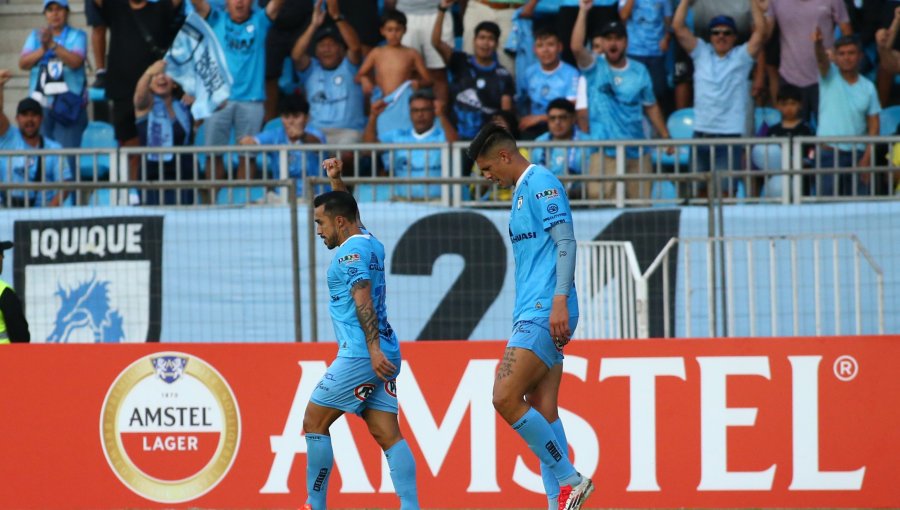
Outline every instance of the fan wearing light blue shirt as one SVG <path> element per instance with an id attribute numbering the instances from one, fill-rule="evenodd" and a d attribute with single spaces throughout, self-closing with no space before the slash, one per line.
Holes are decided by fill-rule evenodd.
<path id="1" fill-rule="evenodd" d="M 431 89 L 419 89 L 412 94 L 409 101 L 410 118 L 413 128 L 401 128 L 377 135 L 377 119 L 384 109 L 383 102 L 373 103 L 363 140 L 368 143 L 376 142 L 402 144 L 434 144 L 457 141 L 458 135 L 452 123 L 447 117 L 441 104 L 435 99 Z M 425 177 L 442 177 L 441 151 L 437 149 L 418 150 L 398 149 L 382 155 L 382 161 L 391 176 L 420 178 Z M 441 185 L 395 185 L 393 193 L 395 197 L 415 200 L 441 198 Z"/>
<path id="2" fill-rule="evenodd" d="M 362 47 L 357 31 L 340 15 L 334 25 L 323 27 L 326 11 L 314 9 L 311 22 L 295 44 L 291 54 L 295 67 L 298 71 L 310 106 L 309 125 L 323 132 L 331 143 L 340 144 L 360 143 L 367 118 L 364 112 L 364 97 L 360 85 L 354 81 L 362 60 Z M 314 57 L 310 56 L 308 50 L 313 45 Z"/>
<path id="3" fill-rule="evenodd" d="M 536 164 L 546 166 L 555 176 L 575 174 L 580 174 L 588 167 L 590 156 L 595 150 L 585 147 L 536 147 L 531 152 L 531 161 Z M 575 107 L 570 101 L 564 98 L 558 98 L 550 102 L 547 110 L 548 126 L 548 132 L 537 137 L 535 141 L 551 141 L 555 142 L 574 141 L 585 141 L 590 140 L 589 136 L 579 130 L 575 122 Z M 572 186 L 568 186 L 568 192 L 572 192 Z"/>
<path id="4" fill-rule="evenodd" d="M 302 96 L 291 95 L 280 98 L 279 107 L 280 121 L 256 135 L 245 137 L 238 141 L 242 145 L 288 145 L 321 144 L 326 143 L 325 135 L 318 130 L 307 125 L 309 109 L 309 104 Z M 321 158 L 318 151 L 290 150 L 288 154 L 288 163 L 287 174 L 290 178 L 298 180 L 297 195 L 303 196 L 303 180 L 305 176 L 321 176 Z M 278 152 L 265 153 L 266 163 L 264 178 L 282 178 Z M 261 162 L 251 161 L 255 165 L 254 174 L 259 174 Z M 320 185 L 314 192 L 321 193 L 327 189 Z"/>
<path id="5" fill-rule="evenodd" d="M 600 27 L 598 32 L 603 40 L 604 55 L 598 57 L 584 46 L 587 15 L 593 4 L 588 0 L 582 0 L 577 20 L 572 33 L 571 48 L 586 80 L 590 133 L 591 138 L 597 140 L 632 140 L 645 138 L 643 119 L 645 115 L 661 138 L 670 138 L 669 133 L 660 108 L 653 93 L 651 81 L 645 65 L 627 58 L 628 37 L 625 26 L 619 21 L 610 22 Z M 626 150 L 625 170 L 627 174 L 648 173 L 652 172 L 648 150 L 641 152 L 637 146 L 629 146 Z M 615 149 L 611 148 L 592 157 L 591 175 L 611 175 L 616 173 Z M 613 198 L 617 184 L 612 182 L 587 184 L 588 198 Z M 625 184 L 626 198 L 648 198 L 649 187 L 637 181 L 630 181 Z"/>
<path id="6" fill-rule="evenodd" d="M 620 0 L 620 15 L 627 28 L 629 42 L 628 51 L 628 57 L 643 63 L 648 69 L 653 84 L 654 94 L 660 102 L 666 103 L 669 96 L 669 92 L 665 59 L 665 55 L 668 51 L 671 38 L 671 34 L 669 30 L 673 13 L 672 5 L 670 0 Z"/>
<path id="7" fill-rule="evenodd" d="M 526 90 L 529 103 L 529 113 L 520 120 L 519 126 L 523 139 L 533 139 L 547 129 L 547 120 L 546 113 L 548 104 L 553 100 L 560 97 L 568 99 L 574 103 L 576 96 L 579 71 L 572 66 L 560 60 L 563 46 L 558 35 L 550 29 L 542 28 L 535 31 L 534 36 L 534 53 L 538 62 L 530 66 L 526 71 L 527 88 Z"/>
<path id="8" fill-rule="evenodd" d="M 16 114 L 17 127 L 12 126 L 2 107 L 4 98 L 3 90 L 12 75 L 8 70 L 0 69 L 0 150 L 10 150 L 20 152 L 26 152 L 44 149 L 61 149 L 60 144 L 40 134 L 43 109 L 37 101 L 31 98 L 26 98 L 19 102 Z M 55 155 L 41 156 L 37 154 L 33 156 L 18 156 L 10 158 L 4 157 L 0 158 L 0 182 L 12 183 L 72 181 L 73 176 L 66 158 Z M 66 196 L 66 191 L 32 191 L 17 190 L 0 193 L 0 204 L 10 207 L 37 207 L 61 205 Z"/>
<path id="9" fill-rule="evenodd" d="M 226 104 L 206 120 L 205 144 L 212 146 L 228 145 L 232 130 L 237 140 L 259 133 L 264 117 L 265 83 L 265 46 L 267 33 L 286 0 L 270 0 L 265 9 L 255 8 L 255 2 L 228 0 L 225 11 L 212 8 L 207 0 L 191 0 L 196 12 L 205 19 L 215 33 L 225 55 L 227 65 L 233 79 L 231 95 Z M 215 156 L 207 163 L 215 165 L 216 178 L 224 178 L 224 169 L 221 156 Z M 240 166 L 239 174 L 244 172 L 244 165 Z M 247 178 L 244 174 L 237 178 Z"/>

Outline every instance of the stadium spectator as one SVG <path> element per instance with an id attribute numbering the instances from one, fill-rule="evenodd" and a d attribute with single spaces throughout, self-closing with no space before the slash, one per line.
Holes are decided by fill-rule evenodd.
<path id="1" fill-rule="evenodd" d="M 530 159 L 532 163 L 546 167 L 556 176 L 575 174 L 582 174 L 587 167 L 593 150 L 583 147 L 560 147 L 538 147 L 532 150 Z M 548 131 L 534 139 L 539 142 L 548 141 L 556 142 L 571 141 L 583 141 L 590 140 L 589 136 L 577 128 L 575 121 L 575 108 L 571 101 L 565 98 L 558 98 L 550 102 L 547 109 Z M 574 186 L 570 183 L 566 185 L 570 193 L 576 188 L 580 189 L 579 182 Z"/>
<path id="2" fill-rule="evenodd" d="M 671 104 L 665 60 L 670 45 L 671 35 L 669 29 L 673 12 L 671 0 L 623 0 L 620 4 L 619 14 L 626 25 L 629 43 L 628 48 L 628 57 L 645 65 L 650 75 L 655 96 L 665 112 L 671 111 Z"/>
<path id="3" fill-rule="evenodd" d="M 858 41 L 851 36 L 839 38 L 834 45 L 834 63 L 829 59 L 824 44 L 824 35 L 817 25 L 813 36 L 820 79 L 819 116 L 816 135 L 820 137 L 878 135 L 880 105 L 874 84 L 858 72 L 862 51 Z M 865 144 L 836 143 L 820 146 L 819 168 L 840 168 L 869 167 L 872 162 L 871 145 Z M 817 176 L 813 187 L 817 196 L 843 195 L 864 195 L 869 193 L 871 173 L 854 174 L 826 175 Z"/>
<path id="4" fill-rule="evenodd" d="M 500 34 L 509 34 L 512 27 L 512 18 L 516 8 L 520 7 L 523 2 L 522 0 L 459 0 L 463 23 L 463 51 L 468 54 L 476 54 L 477 39 L 480 26 L 487 22 L 493 23 L 497 28 L 497 38 L 499 42 Z M 512 74 L 514 70 L 514 63 L 509 55 L 499 51 L 495 56 L 498 63 Z"/>
<path id="5" fill-rule="evenodd" d="M 292 57 L 304 88 L 309 106 L 309 125 L 322 132 L 332 144 L 351 144 L 360 142 L 365 125 L 364 100 L 361 88 L 354 80 L 362 57 L 361 46 L 355 30 L 338 13 L 335 27 L 322 27 L 326 14 L 317 6 L 310 23 L 293 48 Z M 314 44 L 314 58 L 308 55 L 309 44 Z"/>
<path id="6" fill-rule="evenodd" d="M 109 50 L 107 58 L 106 97 L 112 101 L 112 119 L 116 138 L 120 146 L 136 146 L 138 142 L 133 101 L 136 84 L 143 73 L 154 62 L 162 58 L 178 30 L 183 9 L 182 0 L 159 0 L 151 2 L 147 0 L 94 0 L 109 31 Z"/>
<path id="7" fill-rule="evenodd" d="M 431 80 L 422 55 L 414 49 L 402 45 L 401 41 L 406 31 L 407 18 L 401 11 L 387 11 L 381 21 L 381 33 L 385 39 L 385 45 L 372 49 L 366 57 L 355 78 L 361 85 L 364 94 L 374 102 L 383 101 L 385 105 L 377 127 L 379 133 L 399 127 L 407 127 L 409 116 L 409 99 L 414 90 L 431 85 Z M 374 72 L 374 81 L 370 77 Z"/>
<path id="8" fill-rule="evenodd" d="M 290 57 L 295 43 L 310 21 L 313 9 L 314 0 L 291 0 L 285 2 L 273 21 L 265 42 L 265 109 L 264 122 L 278 116 L 279 90 L 279 80 L 285 71 L 285 60 Z M 328 0 L 328 15 L 335 19 L 334 11 L 339 13 L 338 0 Z M 259 0 L 259 6 L 265 8 L 271 0 Z"/>
<path id="9" fill-rule="evenodd" d="M 159 60 L 148 68 L 137 83 L 134 100 L 134 105 L 138 137 L 142 146 L 151 147 L 186 147 L 192 145 L 193 120 L 189 108 L 181 101 L 174 97 L 175 83 L 165 72 L 166 64 L 164 60 Z M 173 181 L 193 179 L 193 156 L 188 153 L 151 153 L 146 156 L 147 162 L 142 180 L 136 173 L 131 176 L 132 181 Z M 194 204 L 193 190 L 167 189 L 161 193 L 157 190 L 146 190 L 136 199 L 129 199 L 130 203 L 141 203 L 146 205 L 173 204 Z"/>
<path id="10" fill-rule="evenodd" d="M 519 127 L 524 139 L 532 139 L 547 130 L 547 107 L 550 101 L 556 98 L 562 97 L 574 102 L 576 98 L 577 81 L 580 75 L 577 69 L 567 63 L 561 61 L 562 43 L 556 33 L 548 29 L 538 29 L 534 35 L 534 52 L 538 61 L 526 70 L 527 92 L 529 107 L 528 114 L 522 117 L 519 123 Z"/>
<path id="11" fill-rule="evenodd" d="M 30 335 L 28 323 L 24 314 L 21 301 L 13 288 L 6 282 L 0 279 L 0 344 L 19 343 L 30 343 Z M 10 241 L 1 241 L 0 246 L 0 273 L 3 269 L 4 252 L 15 245 Z"/>
<path id="12" fill-rule="evenodd" d="M 281 98 L 279 102 L 280 121 L 255 136 L 247 136 L 238 141 L 242 145 L 288 145 L 321 144 L 326 142 L 326 136 L 307 124 L 310 105 L 302 96 L 290 95 Z M 288 162 L 287 175 L 291 178 L 298 180 L 297 195 L 303 196 L 303 177 L 321 175 L 321 159 L 316 151 L 290 150 L 288 154 Z M 265 178 L 281 178 L 278 152 L 265 153 L 267 160 Z M 316 193 L 325 192 L 324 188 L 316 189 Z"/>
<path id="13" fill-rule="evenodd" d="M 66 148 L 79 147 L 87 119 L 84 95 L 86 80 L 84 64 L 87 49 L 86 33 L 68 25 L 69 8 L 67 0 L 44 0 L 44 12 L 47 26 L 32 31 L 24 43 L 18 65 L 23 70 L 30 70 L 29 95 L 39 101 L 44 107 L 42 130 L 43 135 L 56 141 Z"/>
<path id="14" fill-rule="evenodd" d="M 683 48 L 690 53 L 694 69 L 694 138 L 729 138 L 740 137 L 748 132 L 748 122 L 752 114 L 749 75 L 764 44 L 765 26 L 761 3 L 766 0 L 751 0 L 753 26 L 749 41 L 737 46 L 737 24 L 731 16 L 715 16 L 708 22 L 711 44 L 697 37 L 686 27 L 685 22 L 689 0 L 682 0 L 675 12 L 673 26 L 676 37 Z M 695 169 L 702 172 L 712 170 L 731 170 L 744 167 L 743 146 L 732 146 L 716 146 L 711 163 L 710 146 L 698 146 Z"/>
<path id="15" fill-rule="evenodd" d="M 439 0 L 386 0 L 385 9 L 396 9 L 404 13 L 407 17 L 407 30 L 402 39 L 402 44 L 419 52 L 423 57 L 433 83 L 433 87 L 436 99 L 447 106 L 449 97 L 446 64 L 431 43 L 431 37 L 436 17 Z M 443 21 L 442 32 L 442 39 L 446 44 L 453 45 L 453 25 L 452 18 L 445 16 Z"/>
<path id="16" fill-rule="evenodd" d="M 3 89 L 13 74 L 8 70 L 0 68 L 0 150 L 7 150 L 23 152 L 45 149 L 61 149 L 60 144 L 41 134 L 43 107 L 33 98 L 25 98 L 18 103 L 16 114 L 17 127 L 12 127 L 3 107 Z M 0 182 L 10 183 L 71 181 L 73 177 L 71 169 L 66 158 L 55 155 L 44 155 L 33 157 L 18 156 L 0 158 Z M 0 193 L 0 202 L 7 207 L 33 207 L 58 206 L 62 204 L 67 194 L 65 190 L 41 191 L 14 190 Z"/>
<path id="17" fill-rule="evenodd" d="M 442 39 L 444 15 L 455 0 L 441 0 L 432 35 L 431 43 L 447 65 L 452 107 L 451 115 L 457 131 L 461 139 L 472 139 L 490 116 L 500 110 L 512 110 L 515 88 L 512 77 L 507 69 L 499 64 L 495 56 L 501 31 L 497 24 L 489 21 L 479 23 L 474 30 L 473 54 L 469 54 L 455 50 Z"/>
<path id="18" fill-rule="evenodd" d="M 788 138 L 814 136 L 814 131 L 801 115 L 804 95 L 800 88 L 786 83 L 778 91 L 776 106 L 781 114 L 781 122 L 771 126 L 763 125 L 757 135 L 762 136 Z M 771 171 L 782 169 L 782 155 L 780 146 L 773 144 L 754 145 L 751 156 L 755 169 Z M 783 193 L 783 176 L 770 176 L 765 179 L 765 185 L 763 189 L 763 195 L 769 197 L 780 197 Z M 807 155 L 815 148 L 804 145 L 801 151 L 805 163 Z M 789 152 L 788 161 L 793 161 L 793 154 Z M 789 150 L 793 150 L 792 145 Z"/>
<path id="19" fill-rule="evenodd" d="M 594 0 L 588 15 L 587 25 L 592 31 L 613 21 L 621 21 L 619 10 L 620 0 Z M 566 42 L 571 40 L 572 33 L 576 25 L 581 3 L 581 0 L 559 0 L 559 12 L 557 16 L 557 23 L 556 30 L 562 41 Z M 562 56 L 563 60 L 573 65 L 577 65 L 577 58 L 571 48 L 566 47 Z"/>
<path id="20" fill-rule="evenodd" d="M 601 27 L 599 33 L 603 40 L 604 55 L 596 56 L 584 46 L 587 18 L 592 5 L 591 0 L 582 0 L 578 17 L 572 33 L 571 48 L 578 64 L 586 79 L 589 111 L 590 137 L 595 140 L 644 139 L 643 114 L 647 117 L 662 138 L 669 138 L 669 133 L 653 93 L 651 79 L 645 66 L 639 62 L 630 60 L 626 55 L 628 42 L 626 27 L 619 21 L 612 21 Z M 651 169 L 649 153 L 641 154 L 637 146 L 626 149 L 626 173 L 633 174 Z M 615 148 L 606 150 L 605 157 L 598 153 L 592 157 L 591 175 L 616 174 Z M 587 187 L 588 198 L 612 198 L 616 186 L 614 182 L 590 183 Z M 638 181 L 630 181 L 625 184 L 627 198 L 639 198 L 648 187 L 642 187 Z"/>
<path id="21" fill-rule="evenodd" d="M 852 35 L 852 29 L 847 11 L 843 0 L 769 0 L 769 5 L 766 13 L 767 31 L 770 32 L 777 26 L 782 29 L 778 31 L 780 48 L 779 85 L 788 84 L 798 87 L 803 93 L 801 116 L 805 119 L 810 120 L 815 119 L 818 111 L 818 76 L 814 45 L 809 33 L 817 26 L 823 35 L 823 43 L 827 51 L 834 46 L 834 30 L 838 25 L 843 36 Z"/>
<path id="22" fill-rule="evenodd" d="M 191 0 L 198 15 L 206 19 L 216 36 L 225 54 L 227 65 L 234 81 L 229 100 L 206 121 L 205 144 L 209 146 L 219 146 L 228 145 L 233 131 L 236 140 L 259 132 L 264 118 L 265 83 L 265 41 L 273 19 L 277 17 L 285 0 L 270 0 L 265 9 L 254 9 L 250 0 L 227 0 L 225 10 L 211 7 L 207 0 Z M 217 155 L 208 159 L 213 168 L 206 169 L 208 177 L 220 179 L 225 176 L 222 155 Z M 239 174 L 246 172 L 246 165 L 240 165 Z"/>
<path id="23" fill-rule="evenodd" d="M 364 138 L 364 142 L 375 142 L 405 144 L 454 142 L 458 139 L 457 134 L 451 122 L 443 112 L 443 105 L 436 101 L 431 89 L 418 89 L 409 99 L 409 109 L 412 128 L 403 128 L 376 134 L 377 117 L 384 111 L 385 105 L 380 101 L 373 103 Z M 383 162 L 387 168 L 393 160 L 393 177 L 442 177 L 441 151 L 434 149 L 430 150 L 398 150 L 383 156 Z M 398 197 L 413 199 L 434 199 L 441 197 L 441 185 L 435 185 L 416 185 L 397 185 L 393 194 Z"/>
<path id="24" fill-rule="evenodd" d="M 881 103 L 887 106 L 891 101 L 896 76 L 900 71 L 900 41 L 896 35 L 900 29 L 900 1 L 886 2 L 885 7 L 891 7 L 891 11 L 883 11 L 882 21 L 888 20 L 884 27 L 876 31 L 875 36 L 879 59 L 879 64 L 877 74 L 877 86 Z"/>

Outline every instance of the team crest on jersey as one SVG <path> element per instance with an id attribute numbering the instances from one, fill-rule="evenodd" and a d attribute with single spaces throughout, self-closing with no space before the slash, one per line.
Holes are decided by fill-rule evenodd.
<path id="1" fill-rule="evenodd" d="M 556 214 L 559 210 L 558 204 L 552 203 L 547 206 L 547 210 L 549 214 Z"/>
<path id="2" fill-rule="evenodd" d="M 360 255 L 356 253 L 352 253 L 339 258 L 338 261 L 339 264 L 347 264 L 361 261 L 360 260 Z"/>
<path id="3" fill-rule="evenodd" d="M 520 210 L 523 204 L 523 200 L 524 198 L 523 196 L 519 196 L 517 200 L 517 210 Z"/>
<path id="4" fill-rule="evenodd" d="M 559 197 L 559 192 L 556 188 L 551 188 L 535 194 L 535 199 L 545 199 L 550 200 Z"/>
<path id="5" fill-rule="evenodd" d="M 371 396 L 375 389 L 375 385 L 370 383 L 365 383 L 358 386 L 354 389 L 354 393 L 355 397 L 361 401 L 365 401 Z"/>

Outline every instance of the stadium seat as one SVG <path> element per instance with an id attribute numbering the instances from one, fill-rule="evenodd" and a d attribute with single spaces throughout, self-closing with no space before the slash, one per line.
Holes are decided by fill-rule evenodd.
<path id="1" fill-rule="evenodd" d="M 113 126 L 105 122 L 95 121 L 88 122 L 88 124 L 82 136 L 81 148 L 88 149 L 106 149 L 118 147 Z M 97 156 L 96 158 L 92 155 L 80 155 L 78 165 L 81 179 L 92 181 L 94 178 L 94 164 L 96 159 L 98 179 L 108 179 L 110 167 L 110 158 L 106 155 Z"/>
<path id="2" fill-rule="evenodd" d="M 674 139 L 689 139 L 694 137 L 694 108 L 683 108 L 674 112 L 670 115 L 666 125 L 669 129 L 669 135 Z M 675 166 L 676 160 L 681 168 L 687 168 L 691 161 L 691 151 L 690 147 L 679 147 L 674 154 L 667 154 L 663 152 L 651 151 L 650 156 L 653 161 L 653 166 L 656 166 L 657 161 L 661 161 L 663 165 L 670 166 Z"/>
<path id="3" fill-rule="evenodd" d="M 754 134 L 758 133 L 763 123 L 770 127 L 780 123 L 782 118 L 781 114 L 777 109 L 769 107 L 756 107 L 754 111 Z"/>
<path id="4" fill-rule="evenodd" d="M 893 135 L 896 131 L 898 124 L 900 124 L 900 105 L 896 105 L 894 106 L 890 106 L 882 109 L 879 115 L 880 119 L 880 133 L 882 136 L 887 135 Z"/>

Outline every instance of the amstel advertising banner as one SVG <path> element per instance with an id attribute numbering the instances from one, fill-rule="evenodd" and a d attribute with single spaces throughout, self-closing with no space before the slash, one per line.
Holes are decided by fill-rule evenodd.
<path id="1" fill-rule="evenodd" d="M 598 485 L 587 507 L 900 507 L 900 371 L 900 337 L 778 339 L 579 341 L 567 347 L 560 404 L 575 466 Z M 206 508 L 298 508 L 304 501 L 306 455 L 301 420 L 309 397 L 335 353 L 335 344 L 135 344 L 114 346 L 80 345 L 13 345 L 0 348 L 0 507 L 21 509 Z M 503 342 L 416 342 L 403 345 L 405 360 L 396 384 L 400 400 L 402 430 L 416 456 L 420 501 L 426 508 L 546 508 L 538 464 L 523 442 L 492 408 L 491 386 L 504 348 Z M 332 428 L 336 469 L 328 493 L 329 508 L 398 508 L 385 460 L 358 416 L 339 419 Z"/>

